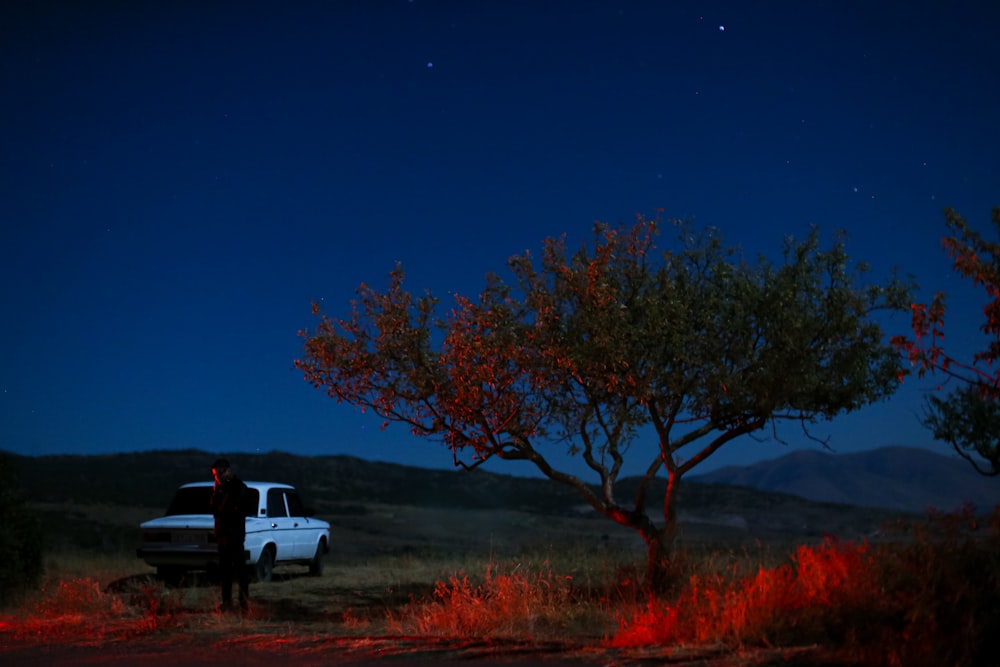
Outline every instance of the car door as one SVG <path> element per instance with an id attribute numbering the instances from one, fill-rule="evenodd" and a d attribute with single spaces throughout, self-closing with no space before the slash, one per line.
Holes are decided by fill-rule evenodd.
<path id="1" fill-rule="evenodd" d="M 304 559 L 310 558 L 314 555 L 316 543 L 314 536 L 314 530 L 310 527 L 304 506 L 297 492 L 290 489 L 285 489 L 285 498 L 289 514 L 293 521 L 294 539 L 297 558 Z"/>
<path id="2" fill-rule="evenodd" d="M 289 516 L 288 508 L 285 499 L 285 488 L 270 488 L 267 494 L 267 519 L 277 553 L 275 558 L 279 561 L 285 561 L 297 558 L 296 535 L 296 530 L 295 520 Z"/>

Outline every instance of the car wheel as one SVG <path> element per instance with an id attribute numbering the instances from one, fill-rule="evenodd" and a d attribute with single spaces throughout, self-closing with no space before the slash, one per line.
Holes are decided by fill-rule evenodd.
<path id="1" fill-rule="evenodd" d="M 317 545 L 315 554 L 309 564 L 309 574 L 312 576 L 323 576 L 324 561 L 325 543 L 321 539 Z"/>
<path id="2" fill-rule="evenodd" d="M 265 547 L 262 551 L 259 559 L 256 565 L 256 577 L 259 582 L 271 582 L 273 577 L 274 557 L 274 553 L 271 548 Z"/>

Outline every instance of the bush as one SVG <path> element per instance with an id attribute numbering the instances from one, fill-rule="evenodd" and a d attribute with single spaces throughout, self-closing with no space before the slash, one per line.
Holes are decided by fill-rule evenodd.
<path id="1" fill-rule="evenodd" d="M 122 599 L 117 595 L 104 592 L 99 583 L 89 578 L 60 581 L 52 591 L 44 590 L 41 598 L 34 606 L 33 616 L 44 618 L 57 618 L 67 616 L 81 616 L 96 620 L 114 619 L 127 615 L 128 610 Z"/>
<path id="2" fill-rule="evenodd" d="M 746 576 L 733 571 L 694 576 L 670 601 L 654 598 L 622 614 L 612 645 L 619 647 L 715 643 L 731 645 L 821 645 L 854 664 L 887 665 L 982 665 L 1000 653 L 1000 604 L 1000 505 L 986 521 L 978 520 L 970 508 L 951 515 L 930 514 L 924 523 L 900 524 L 884 542 L 875 546 L 827 541 L 818 546 L 800 546 L 786 563 Z"/>
<path id="3" fill-rule="evenodd" d="M 734 645 L 763 643 L 776 644 L 791 640 L 798 642 L 819 642 L 843 639 L 844 630 L 838 616 L 861 609 L 871 600 L 874 583 L 871 576 L 870 555 L 868 546 L 828 541 L 817 547 L 801 545 L 787 563 L 770 569 L 761 567 L 753 576 L 735 575 L 737 565 L 727 572 L 693 576 L 670 605 L 654 599 L 619 620 L 620 627 L 612 645 L 623 647 L 657 644 L 721 642 Z"/>
<path id="4" fill-rule="evenodd" d="M 414 600 L 390 619 L 390 625 L 403 632 L 426 635 L 456 637 L 529 638 L 562 637 L 567 627 L 579 621 L 578 614 L 590 612 L 590 606 L 578 604 L 573 594 L 571 577 L 555 575 L 548 567 L 538 572 L 521 571 L 515 566 L 508 572 L 498 572 L 496 564 L 490 563 L 482 582 L 474 583 L 462 572 L 436 584 L 432 600 Z"/>
<path id="5" fill-rule="evenodd" d="M 901 641 L 892 642 L 886 654 L 887 662 L 893 661 L 907 665 L 971 665 L 990 664 L 1000 653 L 1000 636 L 996 633 L 1000 625 L 1000 504 L 986 520 L 976 516 L 971 505 L 953 514 L 930 513 L 924 522 L 898 525 L 894 540 L 877 548 L 878 574 L 884 605 L 890 613 L 887 625 L 882 628 L 882 637 L 893 635 Z M 874 637 L 873 645 L 885 644 Z"/>
<path id="6" fill-rule="evenodd" d="M 0 533 L 0 602 L 5 604 L 24 591 L 37 587 L 43 570 L 43 534 L 39 519 L 26 505 L 17 492 L 17 487 L 14 460 L 8 455 L 0 452 L 0 525 L 3 529 Z"/>

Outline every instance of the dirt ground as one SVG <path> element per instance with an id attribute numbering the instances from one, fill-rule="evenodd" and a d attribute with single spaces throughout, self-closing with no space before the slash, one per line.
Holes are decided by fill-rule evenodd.
<path id="1" fill-rule="evenodd" d="M 94 665 L 160 667 L 272 667 L 278 663 L 284 667 L 363 666 L 392 664 L 398 667 L 429 665 L 517 665 L 521 667 L 550 667 L 562 665 L 628 666 L 675 665 L 695 667 L 724 667 L 832 665 L 815 647 L 768 649 L 734 652 L 717 648 L 620 650 L 568 642 L 514 642 L 378 636 L 359 638 L 313 637 L 282 637 L 232 633 L 192 638 L 182 634 L 167 636 L 123 637 L 113 640 L 50 640 L 43 637 L 19 637 L 0 632 L 0 661 L 7 667 L 81 667 Z"/>

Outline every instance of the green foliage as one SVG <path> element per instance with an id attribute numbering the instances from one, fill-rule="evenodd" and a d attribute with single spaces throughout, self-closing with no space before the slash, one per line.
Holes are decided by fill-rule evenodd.
<path id="1" fill-rule="evenodd" d="M 928 396 L 927 409 L 923 418 L 924 425 L 930 428 L 937 440 L 949 443 L 980 473 L 987 476 L 1000 475 L 1000 399 L 983 392 L 975 383 L 955 388 L 943 398 L 936 396 Z"/>
<path id="2" fill-rule="evenodd" d="M 416 298 L 403 288 L 404 272 L 397 266 L 384 293 L 362 284 L 349 318 L 334 320 L 322 314 L 316 332 L 303 332 L 305 355 L 295 363 L 308 381 L 334 398 L 410 426 L 414 434 L 442 439 L 454 452 L 456 463 L 472 467 L 490 458 L 530 461 L 547 477 L 573 486 L 596 511 L 639 532 L 648 543 L 651 567 L 661 563 L 676 530 L 675 498 L 680 478 L 726 443 L 784 419 L 807 423 L 845 413 L 892 394 L 901 374 L 900 361 L 871 317 L 879 309 L 902 309 L 909 301 L 907 287 L 892 279 L 885 287 L 865 283 L 866 266 L 851 264 L 842 240 L 823 251 L 815 229 L 804 240 L 786 239 L 782 262 L 748 261 L 734 248 L 726 248 L 717 232 L 675 222 L 675 249 L 657 250 L 658 221 L 640 218 L 630 229 L 596 224 L 592 247 L 568 253 L 564 239 L 547 239 L 539 259 L 527 253 L 509 259 L 514 286 L 491 274 L 477 300 L 459 295 L 445 318 L 436 317 L 437 300 L 429 294 Z M 548 450 L 556 442 L 582 459 L 598 479 L 594 486 L 556 467 Z M 631 503 L 622 503 L 614 492 L 626 456 L 637 458 L 646 471 Z M 666 468 L 663 526 L 656 526 L 645 512 L 651 481 Z"/>
<path id="3" fill-rule="evenodd" d="M 39 520 L 27 507 L 17 492 L 16 475 L 13 462 L 7 454 L 0 453 L 0 548 L 0 602 L 6 602 L 16 595 L 36 586 L 42 573 L 43 535 Z"/>
<path id="4" fill-rule="evenodd" d="M 906 354 L 920 376 L 930 373 L 940 373 L 958 384 L 943 397 L 929 396 L 923 423 L 934 432 L 935 438 L 950 444 L 983 475 L 1000 475 L 1000 388 L 1000 299 L 1000 244 L 985 240 L 954 209 L 946 208 L 944 212 L 947 226 L 953 235 L 942 238 L 942 245 L 953 261 L 953 268 L 957 273 L 985 291 L 988 300 L 983 308 L 984 321 L 980 328 L 985 336 L 984 348 L 966 358 L 954 355 L 944 347 L 945 330 L 946 294 L 938 292 L 929 304 L 913 304 L 911 324 L 915 337 L 896 336 L 892 344 Z M 992 223 L 1000 232 L 1000 206 L 992 210 Z"/>

